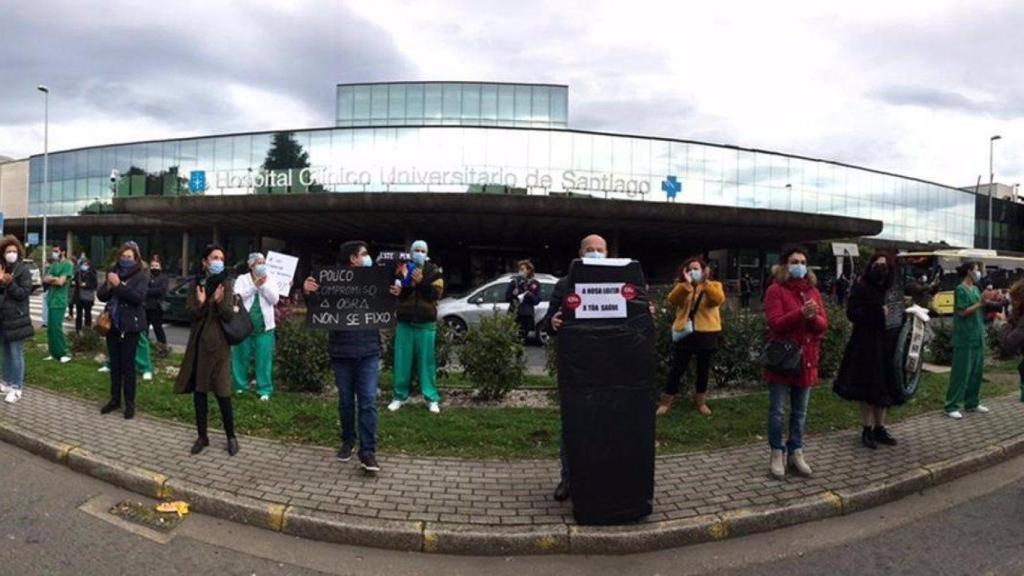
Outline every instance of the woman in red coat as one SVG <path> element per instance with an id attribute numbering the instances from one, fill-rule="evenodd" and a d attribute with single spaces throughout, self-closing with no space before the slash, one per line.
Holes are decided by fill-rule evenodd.
<path id="1" fill-rule="evenodd" d="M 818 369 L 821 338 L 827 330 L 828 322 L 822 298 L 816 287 L 816 276 L 807 268 L 807 251 L 796 246 L 783 249 L 779 264 L 773 267 L 774 282 L 765 294 L 764 308 L 771 340 L 788 340 L 797 344 L 801 351 L 800 374 L 780 374 L 765 370 L 765 378 L 769 385 L 770 397 L 768 424 L 769 443 L 771 448 L 770 472 L 775 478 L 784 479 L 786 474 L 785 457 L 788 451 L 790 467 L 802 476 L 810 476 L 811 470 L 803 456 L 803 439 L 810 389 L 818 385 Z M 788 442 L 783 442 L 783 422 L 787 402 L 790 406 L 789 431 Z"/>

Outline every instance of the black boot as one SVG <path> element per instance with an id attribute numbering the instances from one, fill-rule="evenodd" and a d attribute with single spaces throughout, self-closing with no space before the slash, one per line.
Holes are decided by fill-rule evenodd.
<path id="1" fill-rule="evenodd" d="M 209 441 L 207 437 L 199 437 L 193 445 L 190 451 L 191 454 L 194 455 L 198 454 L 203 451 L 205 447 L 209 446 Z"/>
<path id="2" fill-rule="evenodd" d="M 877 443 L 889 446 L 893 446 L 897 445 L 897 440 L 890 435 L 884 426 L 876 426 L 873 430 L 873 434 L 874 438 Z"/>
<path id="3" fill-rule="evenodd" d="M 111 400 L 106 405 L 101 408 L 100 412 L 105 415 L 121 408 L 120 403 L 115 401 Z"/>
<path id="4" fill-rule="evenodd" d="M 135 414 L 135 407 L 133 403 L 126 403 L 124 411 L 124 419 L 129 420 L 133 419 Z"/>
<path id="5" fill-rule="evenodd" d="M 236 437 L 233 436 L 228 438 L 227 445 L 227 450 L 230 456 L 233 456 L 237 454 L 239 450 L 239 445 Z"/>
<path id="6" fill-rule="evenodd" d="M 865 425 L 862 432 L 861 441 L 864 446 L 871 449 L 877 449 L 877 445 L 872 428 Z"/>
<path id="7" fill-rule="evenodd" d="M 568 484 L 563 481 L 558 484 L 555 490 L 553 496 L 556 501 L 561 502 L 567 501 L 570 496 Z"/>

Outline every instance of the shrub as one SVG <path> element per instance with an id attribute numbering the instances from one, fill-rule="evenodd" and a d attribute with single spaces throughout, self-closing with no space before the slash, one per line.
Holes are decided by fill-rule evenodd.
<path id="1" fill-rule="evenodd" d="M 449 376 L 452 370 L 452 359 L 458 343 L 455 333 L 441 320 L 437 325 L 435 344 L 435 358 L 438 377 L 443 378 Z M 381 365 L 383 370 L 393 371 L 394 365 L 394 336 L 396 332 L 392 329 L 381 331 Z"/>
<path id="2" fill-rule="evenodd" d="M 305 316 L 295 315 L 287 318 L 276 329 L 276 350 L 274 366 L 277 385 L 282 389 L 301 392 L 322 393 L 325 383 L 333 381 L 327 345 L 328 335 L 327 331 L 310 329 L 306 324 Z"/>
<path id="3" fill-rule="evenodd" d="M 722 387 L 759 383 L 762 378 L 762 371 L 758 359 L 765 342 L 766 324 L 763 314 L 743 310 L 737 311 L 730 310 L 723 307 L 721 311 L 722 316 L 723 330 L 719 340 L 719 349 L 713 359 L 711 372 L 717 386 Z"/>
<path id="4" fill-rule="evenodd" d="M 833 378 L 837 374 L 841 364 L 846 345 L 852 333 L 852 324 L 847 317 L 844 308 L 837 305 L 826 302 L 826 313 L 828 317 L 828 329 L 821 342 L 821 347 L 819 363 L 819 378 Z"/>
<path id="5" fill-rule="evenodd" d="M 942 321 L 945 319 L 934 319 L 930 324 L 933 331 L 932 339 L 928 344 L 930 361 L 935 364 L 945 366 L 951 366 L 953 357 L 952 334 L 951 321 Z"/>
<path id="6" fill-rule="evenodd" d="M 108 351 L 107 350 L 105 338 L 91 328 L 85 328 L 79 332 L 72 332 L 67 334 L 68 345 L 71 351 L 76 354 L 94 354 Z"/>
<path id="7" fill-rule="evenodd" d="M 986 340 L 991 353 L 994 358 L 1001 361 L 1011 360 L 1017 357 L 1017 350 L 1008 350 L 1003 347 L 1000 335 L 1001 328 L 994 323 L 987 328 Z"/>
<path id="8" fill-rule="evenodd" d="M 513 318 L 506 314 L 500 313 L 482 319 L 478 327 L 469 329 L 465 336 L 465 341 L 459 352 L 459 358 L 464 368 L 466 377 L 477 386 L 477 397 L 486 400 L 502 400 L 508 392 L 521 386 L 524 382 L 525 368 L 525 350 L 518 337 L 518 328 Z"/>

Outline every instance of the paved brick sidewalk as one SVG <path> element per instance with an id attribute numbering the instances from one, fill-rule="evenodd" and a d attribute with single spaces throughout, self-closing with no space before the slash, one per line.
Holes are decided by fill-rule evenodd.
<path id="1" fill-rule="evenodd" d="M 382 472 L 376 477 L 365 475 L 356 464 L 336 462 L 333 450 L 241 437 L 241 451 L 234 459 L 226 455 L 224 437 L 211 430 L 212 446 L 196 457 L 188 454 L 196 432 L 190 427 L 143 416 L 127 423 L 119 414 L 101 417 L 96 405 L 31 387 L 16 406 L 0 405 L 0 438 L 14 443 L 50 446 L 54 457 L 76 468 L 155 496 L 177 495 L 192 499 L 201 511 L 304 536 L 373 545 L 434 551 L 492 553 L 539 552 L 626 552 L 710 540 L 853 511 L 937 483 L 1024 450 L 1024 404 L 1009 396 L 989 401 L 990 415 L 970 414 L 960 423 L 938 414 L 922 415 L 891 427 L 901 445 L 872 452 L 859 446 L 859 430 L 809 436 L 806 454 L 816 477 L 778 482 L 767 478 L 767 447 L 762 445 L 657 458 L 655 511 L 644 523 L 612 528 L 574 527 L 569 506 L 550 499 L 558 474 L 557 461 L 470 460 L 381 455 Z M 126 480 L 116 472 L 124 464 L 135 474 Z M 224 501 L 240 502 L 235 508 Z"/>

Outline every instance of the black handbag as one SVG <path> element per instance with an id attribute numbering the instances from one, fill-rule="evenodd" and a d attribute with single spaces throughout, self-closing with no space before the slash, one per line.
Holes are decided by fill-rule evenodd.
<path id="1" fill-rule="evenodd" d="M 251 318 L 244 308 L 240 296 L 234 295 L 233 309 L 234 313 L 230 320 L 220 319 L 220 323 L 226 339 L 229 344 L 233 346 L 239 344 L 251 335 L 254 330 Z M 258 301 L 254 301 L 254 305 L 260 305 Z"/>
<path id="2" fill-rule="evenodd" d="M 760 364 L 768 371 L 783 375 L 795 376 L 800 374 L 802 369 L 802 350 L 797 344 L 790 340 L 782 339 L 771 339 L 767 343 L 759 359 Z"/>

